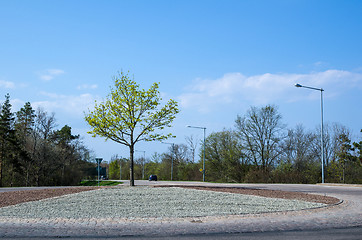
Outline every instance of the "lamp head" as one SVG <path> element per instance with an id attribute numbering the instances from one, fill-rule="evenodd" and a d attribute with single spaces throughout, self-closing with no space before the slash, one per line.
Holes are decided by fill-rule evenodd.
<path id="1" fill-rule="evenodd" d="M 299 87 L 297 88 L 303 87 L 303 86 L 297 83 L 296 85 L 295 83 L 295 87 Z"/>

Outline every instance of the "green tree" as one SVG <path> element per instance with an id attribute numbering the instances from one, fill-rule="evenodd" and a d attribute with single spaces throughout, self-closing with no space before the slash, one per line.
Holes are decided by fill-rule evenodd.
<path id="1" fill-rule="evenodd" d="M 163 156 L 163 154 L 158 154 L 157 152 L 153 152 L 155 153 L 151 155 L 151 157 L 150 161 L 146 163 L 145 168 L 145 174 L 148 178 L 151 175 L 157 175 L 157 176 L 159 180 L 161 179 L 166 180 L 162 178 L 160 174 L 160 169 Z"/>
<path id="2" fill-rule="evenodd" d="M 55 149 L 58 156 L 57 160 L 59 168 L 57 172 L 60 172 L 60 178 L 57 180 L 60 181 L 61 185 L 65 185 L 70 183 L 70 181 L 76 177 L 71 175 L 76 175 L 74 169 L 75 171 L 75 166 L 80 158 L 78 154 L 78 148 L 80 145 L 80 143 L 76 141 L 79 139 L 80 135 L 72 135 L 71 130 L 71 126 L 65 125 L 59 130 L 54 131 L 51 136 L 51 142 L 56 144 L 57 147 Z"/>
<path id="3" fill-rule="evenodd" d="M 156 140 L 160 141 L 173 136 L 170 134 L 157 133 L 167 127 L 171 127 L 171 123 L 175 119 L 175 115 L 179 112 L 177 102 L 171 99 L 162 107 L 160 107 L 161 101 L 160 92 L 158 91 L 159 83 L 154 83 L 149 90 L 140 89 L 140 86 L 134 81 L 129 78 L 128 74 L 121 72 L 118 77 L 114 77 L 114 88 L 112 88 L 110 93 L 105 101 L 99 103 L 95 102 L 94 110 L 85 115 L 86 122 L 91 126 L 92 130 L 88 132 L 94 137 L 99 136 L 109 139 L 129 147 L 130 155 L 130 186 L 134 186 L 134 148 L 136 143 L 140 141 L 152 141 Z"/>
<path id="4" fill-rule="evenodd" d="M 36 114 L 35 115 L 35 110 L 33 110 L 31 105 L 30 102 L 27 102 L 16 114 L 17 118 L 16 119 L 16 129 L 20 138 L 23 138 L 30 134 L 33 126 L 34 126 Z"/>
<path id="5" fill-rule="evenodd" d="M 351 161 L 348 162 L 348 166 L 346 168 L 346 183 L 355 183 L 362 184 L 362 141 L 356 142 L 358 141 L 354 142 L 353 143 L 353 148 L 354 152 Z M 360 132 L 362 133 L 362 128 Z"/>
<path id="6" fill-rule="evenodd" d="M 234 131 L 228 130 L 224 130 L 221 132 L 212 133 L 206 138 L 205 145 L 205 149 L 206 167 L 208 178 L 213 181 L 232 182 L 242 182 L 243 178 L 244 178 L 247 171 L 247 164 L 242 154 L 242 147 Z"/>
<path id="7" fill-rule="evenodd" d="M 109 179 L 116 180 L 116 179 L 120 179 L 120 160 L 116 159 L 112 159 L 109 165 Z"/>
<path id="8" fill-rule="evenodd" d="M 52 136 L 52 140 L 56 142 L 60 145 L 65 147 L 65 146 L 69 144 L 72 140 L 79 139 L 79 135 L 72 135 L 71 132 L 71 127 L 67 125 L 66 125 L 59 130 L 53 132 Z"/>
<path id="9" fill-rule="evenodd" d="M 356 157 L 355 155 L 356 161 L 360 164 L 358 165 L 362 166 L 362 141 L 358 141 L 360 142 L 355 142 L 353 143 L 354 149 L 356 152 Z M 362 134 L 362 129 L 360 131 Z"/>
<path id="10" fill-rule="evenodd" d="M 349 161 L 353 161 L 352 150 L 353 152 L 351 141 L 347 135 L 345 134 L 341 134 L 338 139 L 340 148 L 339 149 L 336 154 L 338 157 L 340 167 L 339 170 L 341 171 L 335 171 L 337 172 L 341 172 L 340 177 L 341 180 L 342 178 L 342 182 L 345 183 L 345 175 L 346 165 L 347 165 Z"/>

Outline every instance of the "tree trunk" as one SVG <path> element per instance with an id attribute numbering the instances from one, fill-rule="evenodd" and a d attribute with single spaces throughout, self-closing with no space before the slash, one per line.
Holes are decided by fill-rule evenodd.
<path id="1" fill-rule="evenodd" d="M 130 145 L 129 148 L 130 146 L 130 186 L 135 186 L 134 181 L 134 162 L 133 158 L 134 154 L 134 145 Z"/>

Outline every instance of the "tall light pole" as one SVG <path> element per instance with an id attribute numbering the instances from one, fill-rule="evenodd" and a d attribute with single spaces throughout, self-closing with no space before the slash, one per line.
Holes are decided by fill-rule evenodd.
<path id="1" fill-rule="evenodd" d="M 172 150 L 173 152 L 171 156 L 171 182 L 173 179 L 173 162 L 174 160 L 172 155 L 175 155 L 174 151 L 175 151 L 174 147 L 174 143 L 161 142 L 161 143 L 166 144 L 172 145 Z"/>
<path id="2" fill-rule="evenodd" d="M 304 86 L 300 84 L 295 84 L 295 87 L 301 88 L 305 88 L 315 90 L 320 91 L 321 95 L 321 153 L 322 171 L 322 183 L 324 183 L 324 148 L 324 138 L 323 121 L 323 93 L 324 89 L 320 88 L 316 88 L 312 87 Z"/>
<path id="3" fill-rule="evenodd" d="M 99 185 L 100 177 L 100 163 L 101 163 L 103 159 L 101 158 L 97 158 L 95 159 L 98 165 L 98 188 L 100 184 Z"/>
<path id="4" fill-rule="evenodd" d="M 189 126 L 189 125 L 186 127 L 191 128 L 203 129 L 204 138 L 203 147 L 203 182 L 205 182 L 205 139 L 206 127 L 193 126 Z"/>
<path id="5" fill-rule="evenodd" d="M 120 181 L 122 178 L 122 163 L 121 159 L 119 159 L 120 163 Z"/>
<path id="6" fill-rule="evenodd" d="M 142 168 L 142 180 L 144 180 L 144 169 L 145 155 L 145 151 L 137 150 L 134 151 L 139 152 L 143 152 L 144 157 L 143 155 Z"/>

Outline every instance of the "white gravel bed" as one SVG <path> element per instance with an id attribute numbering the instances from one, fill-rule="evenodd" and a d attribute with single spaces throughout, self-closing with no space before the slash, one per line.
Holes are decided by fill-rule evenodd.
<path id="1" fill-rule="evenodd" d="M 326 206 L 326 204 L 308 202 L 296 200 L 277 199 L 247 195 L 200 190 L 177 188 L 122 187 L 118 188 L 114 188 L 83 192 L 54 198 L 31 202 L 0 208 L 0 217 L 31 218 L 47 218 L 51 219 L 58 218 L 74 219 L 93 218 L 178 218 L 253 214 L 262 213 L 284 211 L 299 210 Z"/>

